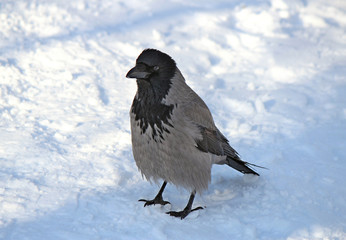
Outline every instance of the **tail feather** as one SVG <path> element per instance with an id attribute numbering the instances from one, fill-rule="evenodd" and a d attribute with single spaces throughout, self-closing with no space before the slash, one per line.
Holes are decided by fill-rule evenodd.
<path id="1" fill-rule="evenodd" d="M 244 161 L 228 157 L 226 159 L 226 164 L 231 167 L 235 169 L 244 174 L 253 174 L 259 176 L 259 174 L 249 167 L 250 165 L 253 166 L 262 168 L 264 168 Z"/>

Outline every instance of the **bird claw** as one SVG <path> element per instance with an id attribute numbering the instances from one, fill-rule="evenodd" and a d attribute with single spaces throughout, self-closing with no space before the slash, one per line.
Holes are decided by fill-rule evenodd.
<path id="1" fill-rule="evenodd" d="M 165 202 L 162 198 L 160 199 L 161 198 L 156 199 L 156 198 L 152 200 L 139 199 L 138 201 L 140 201 L 145 202 L 144 207 L 152 205 L 154 205 L 158 204 L 163 205 L 170 204 L 170 202 L 166 201 Z"/>
<path id="2" fill-rule="evenodd" d="M 190 208 L 186 208 L 182 211 L 170 211 L 165 213 L 167 214 L 171 215 L 169 216 L 180 217 L 182 219 L 183 219 L 190 213 L 194 211 L 203 209 L 203 207 L 199 207 L 192 209 Z"/>

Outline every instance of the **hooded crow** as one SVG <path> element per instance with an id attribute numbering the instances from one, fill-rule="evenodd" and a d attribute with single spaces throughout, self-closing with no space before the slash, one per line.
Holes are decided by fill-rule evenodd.
<path id="1" fill-rule="evenodd" d="M 164 205 L 170 203 L 163 200 L 162 194 L 168 182 L 189 190 L 191 194 L 187 205 L 184 210 L 166 212 L 172 216 L 184 218 L 191 212 L 203 207 L 192 208 L 193 203 L 196 192 L 201 193 L 206 190 L 211 179 L 211 169 L 213 164 L 225 164 L 244 174 L 260 175 L 248 166 L 257 166 L 241 160 L 238 154 L 230 145 L 226 137 L 219 131 L 207 106 L 204 102 L 186 83 L 184 78 L 173 59 L 169 55 L 154 49 L 145 49 L 136 60 L 136 65 L 127 73 L 126 78 L 136 78 L 138 88 L 130 110 L 132 146 L 134 158 L 139 169 L 148 181 L 163 180 L 163 184 L 159 192 L 153 200 L 138 200 L 146 202 L 144 206 L 156 204 Z"/>

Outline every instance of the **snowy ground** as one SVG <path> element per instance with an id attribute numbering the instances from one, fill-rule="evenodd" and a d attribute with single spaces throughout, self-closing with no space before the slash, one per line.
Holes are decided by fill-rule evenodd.
<path id="1" fill-rule="evenodd" d="M 346 1 L 309 0 L 185 1 L 154 1 L 132 0 L 121 1 L 55 0 L 11 1 L 2 0 L 0 4 L 0 239 L 192 239 L 346 239 Z M 128 113 L 136 88 L 135 81 L 124 77 L 140 52 L 147 47 L 157 48 L 169 54 L 174 58 L 189 84 L 209 105 L 217 124 L 245 160 L 270 169 L 260 170 L 261 178 L 244 177 L 230 168 L 218 166 L 213 169 L 213 178 L 209 190 L 196 198 L 195 206 L 205 206 L 204 210 L 195 212 L 182 221 L 163 214 L 170 208 L 177 210 L 185 207 L 189 193 L 169 185 L 163 197 L 171 202 L 173 206 L 144 208 L 138 199 L 154 197 L 159 187 L 143 180 L 135 165 L 131 151 Z"/>

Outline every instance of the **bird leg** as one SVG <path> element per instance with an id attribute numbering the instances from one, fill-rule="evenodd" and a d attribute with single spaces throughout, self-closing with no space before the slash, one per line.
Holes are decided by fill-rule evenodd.
<path id="1" fill-rule="evenodd" d="M 203 209 L 203 207 L 199 207 L 192 209 L 191 210 L 192 206 L 195 196 L 196 192 L 197 191 L 193 191 L 190 196 L 189 200 L 186 206 L 183 211 L 170 211 L 166 213 L 170 215 L 170 216 L 179 217 L 182 219 L 184 219 L 189 213 L 194 211 L 197 210 Z"/>
<path id="2" fill-rule="evenodd" d="M 145 202 L 144 207 L 152 205 L 159 204 L 163 205 L 170 204 L 170 202 L 166 201 L 163 200 L 162 195 L 163 192 L 167 184 L 167 183 L 165 180 L 160 190 L 156 196 L 153 200 L 149 200 L 141 199 L 137 201 L 141 201 Z"/>

